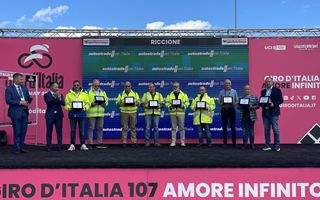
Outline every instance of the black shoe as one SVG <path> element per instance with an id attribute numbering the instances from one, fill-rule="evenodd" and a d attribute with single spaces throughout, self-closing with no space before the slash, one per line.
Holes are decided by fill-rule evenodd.
<path id="1" fill-rule="evenodd" d="M 250 146 L 250 149 L 255 149 L 255 147 L 252 143 Z"/>
<path id="2" fill-rule="evenodd" d="M 248 146 L 247 145 L 243 145 L 241 148 L 242 150 L 243 148 L 243 150 L 248 148 Z"/>
<path id="3" fill-rule="evenodd" d="M 136 143 L 135 143 L 131 145 L 132 146 L 130 147 L 137 148 L 140 146 Z"/>
<path id="4" fill-rule="evenodd" d="M 27 153 L 30 152 L 24 149 L 20 149 L 20 152 L 23 153 Z"/>
<path id="5" fill-rule="evenodd" d="M 122 148 L 126 148 L 128 146 L 126 144 L 122 144 Z"/>
<path id="6" fill-rule="evenodd" d="M 233 147 L 236 148 L 237 148 L 237 144 L 233 144 Z"/>
<path id="7" fill-rule="evenodd" d="M 93 149 L 93 145 L 91 144 L 87 144 L 87 148 L 90 150 Z"/>
<path id="8" fill-rule="evenodd" d="M 104 149 L 109 147 L 107 146 L 102 143 L 101 144 L 97 144 L 96 148 L 100 149 Z"/>
<path id="9" fill-rule="evenodd" d="M 21 153 L 20 150 L 15 150 L 14 154 L 15 153 L 17 155 L 19 155 Z"/>

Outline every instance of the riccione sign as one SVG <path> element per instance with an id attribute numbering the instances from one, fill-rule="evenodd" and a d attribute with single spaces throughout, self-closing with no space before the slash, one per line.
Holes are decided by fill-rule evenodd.
<path id="1" fill-rule="evenodd" d="M 320 198 L 320 190 L 319 173 L 319 169 L 313 168 L 309 168 L 297 169 L 293 168 L 287 169 L 276 168 L 268 169 L 251 169 L 145 169 L 74 169 L 70 170 L 66 169 L 60 169 L 4 170 L 0 170 L 1 181 L 0 182 L 0 199 L 70 199 L 100 199 L 104 198 L 117 199 L 303 199 L 316 199 Z M 30 177 L 35 177 L 36 175 L 37 179 L 30 182 Z"/>

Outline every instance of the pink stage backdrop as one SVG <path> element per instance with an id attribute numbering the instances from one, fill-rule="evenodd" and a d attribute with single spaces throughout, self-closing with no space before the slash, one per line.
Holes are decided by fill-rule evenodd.
<path id="1" fill-rule="evenodd" d="M 1 179 L 0 184 L 1 189 L 0 196 L 1 199 L 67 199 L 71 200 L 75 199 L 190 199 L 310 199 L 318 199 L 320 196 L 319 169 L 313 168 L 305 168 L 301 169 L 295 168 L 273 168 L 269 169 L 263 168 L 250 168 L 245 169 L 68 169 L 53 170 L 47 169 L 11 170 L 0 170 Z M 31 181 L 30 177 L 38 177 Z"/>
<path id="2" fill-rule="evenodd" d="M 38 128 L 39 143 L 46 143 L 45 136 L 45 131 L 46 129 L 44 116 L 46 107 L 43 97 L 43 94 L 49 90 L 48 82 L 53 81 L 57 81 L 62 89 L 61 90 L 64 95 L 72 86 L 72 80 L 81 79 L 81 67 L 82 63 L 81 59 L 82 45 L 82 39 L 51 39 L 17 38 L 0 38 L 0 70 L 29 73 L 35 73 L 39 79 L 39 94 L 33 93 L 34 89 L 30 89 L 32 96 L 38 95 L 39 99 L 39 110 L 37 111 L 39 114 L 39 130 Z M 70 135 L 68 118 L 66 114 L 63 123 L 63 143 L 70 143 Z M 12 128 L 6 128 L 8 135 L 9 143 L 13 143 Z M 35 59 L 24 62 L 27 57 L 32 54 L 37 55 Z M 34 127 L 29 126 L 29 133 L 36 130 Z M 54 138 L 53 142 L 56 143 L 56 134 L 53 134 Z M 35 50 L 34 53 L 30 51 Z"/>
<path id="3" fill-rule="evenodd" d="M 319 79 L 320 73 L 320 38 L 316 37 L 312 38 L 253 38 L 249 40 L 249 78 L 253 93 L 259 96 L 263 85 L 263 81 L 265 77 L 269 76 L 273 77 L 276 87 L 280 87 L 283 93 L 284 101 L 281 108 L 280 125 L 280 139 L 281 143 L 298 143 L 304 137 L 303 143 L 319 143 L 320 135 L 320 129 L 318 125 L 320 113 L 319 105 L 320 99 L 319 93 L 320 83 Z M 264 135 L 261 114 L 261 108 L 259 114 L 259 119 L 256 125 L 256 142 L 260 143 L 264 143 Z"/>

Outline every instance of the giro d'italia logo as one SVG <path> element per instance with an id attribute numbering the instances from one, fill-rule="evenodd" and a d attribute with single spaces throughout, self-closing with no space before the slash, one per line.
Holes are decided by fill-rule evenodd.
<path id="1" fill-rule="evenodd" d="M 18 63 L 20 67 L 25 68 L 29 68 L 34 65 L 34 64 L 43 69 L 49 68 L 51 66 L 52 62 L 52 58 L 49 54 L 49 45 L 45 44 L 40 44 L 42 45 L 34 45 L 30 47 L 30 53 L 25 53 L 21 54 L 18 58 Z"/>

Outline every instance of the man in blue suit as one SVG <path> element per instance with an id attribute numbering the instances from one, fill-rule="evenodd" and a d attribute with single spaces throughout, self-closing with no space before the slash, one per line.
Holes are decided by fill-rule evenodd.
<path id="1" fill-rule="evenodd" d="M 28 106 L 32 99 L 31 99 L 27 88 L 23 84 L 23 75 L 19 73 L 15 73 L 13 76 L 13 85 L 7 87 L 5 92 L 5 96 L 6 102 L 9 106 L 8 115 L 11 119 L 13 128 L 14 136 L 15 154 L 24 153 L 28 152 L 23 148 L 26 134 L 28 126 L 28 117 L 29 113 L 28 110 Z"/>
<path id="2" fill-rule="evenodd" d="M 52 139 L 53 125 L 55 125 L 55 127 L 57 134 L 57 140 L 59 151 L 63 150 L 62 149 L 62 126 L 63 112 L 61 106 L 65 106 L 65 102 L 64 99 L 62 95 L 58 90 L 59 88 L 57 83 L 54 82 L 50 84 L 50 91 L 45 94 L 44 97 L 47 107 L 45 116 L 46 120 L 46 132 L 47 146 L 49 153 L 52 149 Z"/>

